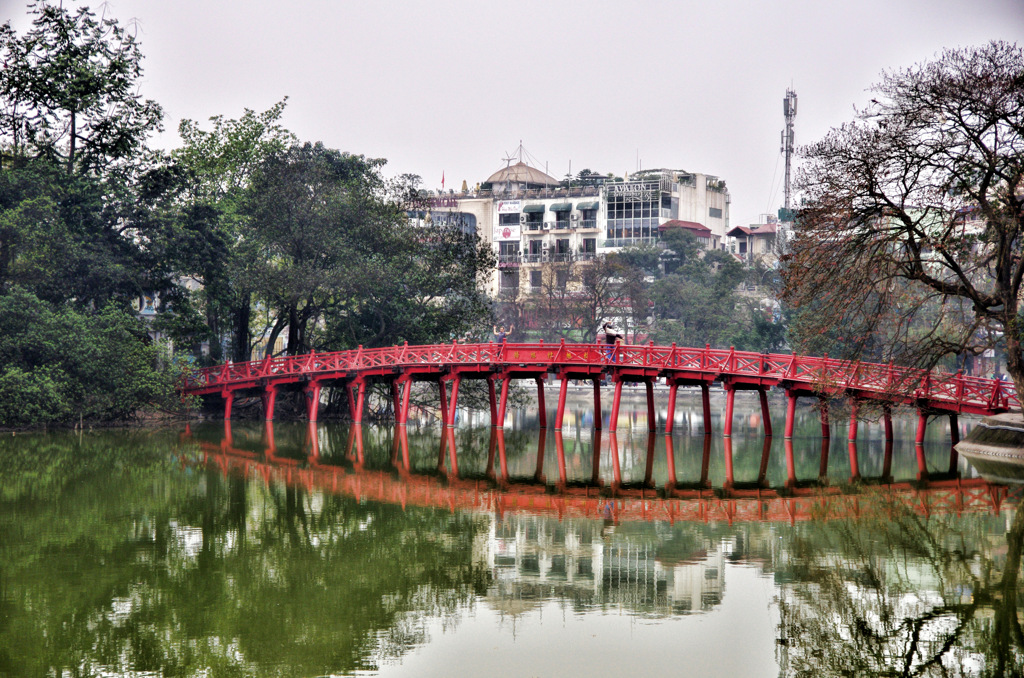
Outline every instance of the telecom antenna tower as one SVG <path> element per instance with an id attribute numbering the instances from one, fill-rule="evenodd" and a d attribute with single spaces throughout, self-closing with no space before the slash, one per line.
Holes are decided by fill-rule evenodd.
<path id="1" fill-rule="evenodd" d="M 784 106 L 785 128 L 781 134 L 782 147 L 780 151 L 785 154 L 784 210 L 780 216 L 780 221 L 788 222 L 792 221 L 791 206 L 791 162 L 794 149 L 794 123 L 797 112 L 797 95 L 792 89 L 788 89 L 783 102 Z"/>

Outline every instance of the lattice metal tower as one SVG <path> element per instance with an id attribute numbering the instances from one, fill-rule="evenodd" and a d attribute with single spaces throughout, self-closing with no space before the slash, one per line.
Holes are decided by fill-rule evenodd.
<path id="1" fill-rule="evenodd" d="M 787 89 L 786 95 L 783 102 L 784 106 L 785 128 L 781 133 L 782 143 L 781 152 L 785 154 L 784 212 L 784 221 L 791 221 L 790 211 L 791 207 L 791 162 L 794 149 L 794 123 L 797 111 L 797 94 L 791 89 Z"/>

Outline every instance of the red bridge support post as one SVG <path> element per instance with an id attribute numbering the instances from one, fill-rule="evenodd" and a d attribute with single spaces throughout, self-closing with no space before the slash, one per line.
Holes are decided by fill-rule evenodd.
<path id="1" fill-rule="evenodd" d="M 222 391 L 222 395 L 224 402 L 224 421 L 230 421 L 231 419 L 232 409 L 234 397 L 234 392 L 229 390 Z"/>
<path id="2" fill-rule="evenodd" d="M 772 442 L 772 435 L 765 435 L 763 442 L 762 456 L 757 479 L 757 484 L 760 488 L 766 486 L 766 477 Z"/>
<path id="3" fill-rule="evenodd" d="M 889 442 L 894 441 L 893 433 L 892 416 L 891 405 L 887 404 L 883 406 L 883 416 L 885 440 Z"/>
<path id="4" fill-rule="evenodd" d="M 492 374 L 487 377 L 486 382 L 487 382 L 489 406 L 490 410 L 490 421 L 492 428 L 497 426 L 497 400 L 495 390 L 495 383 L 496 376 Z"/>
<path id="5" fill-rule="evenodd" d="M 273 421 L 276 397 L 277 393 L 277 384 L 267 384 L 264 388 L 264 392 L 261 396 L 264 412 L 265 421 Z"/>
<path id="6" fill-rule="evenodd" d="M 656 412 L 654 403 L 653 386 L 652 380 L 648 378 L 645 382 L 647 402 L 648 424 L 648 429 L 651 433 L 656 432 L 657 428 Z"/>
<path id="7" fill-rule="evenodd" d="M 620 406 L 621 394 L 623 383 L 616 375 L 614 378 L 614 395 L 609 424 L 609 430 L 613 432 L 617 430 L 618 417 Z"/>
<path id="8" fill-rule="evenodd" d="M 600 475 L 601 438 L 602 433 L 600 429 L 596 429 L 594 432 L 592 448 L 593 452 L 592 457 L 592 469 L 591 484 L 595 486 L 600 486 L 601 482 Z"/>
<path id="9" fill-rule="evenodd" d="M 563 373 L 559 375 L 560 381 L 558 403 L 556 412 L 555 431 L 562 431 L 568 384 L 569 380 L 567 374 Z"/>
<path id="10" fill-rule="evenodd" d="M 830 438 L 830 430 L 829 411 L 828 400 L 824 397 L 819 397 L 819 406 L 821 425 L 821 429 L 822 437 L 827 439 Z"/>
<path id="11" fill-rule="evenodd" d="M 406 426 L 408 421 L 409 408 L 410 402 L 411 392 L 413 385 L 413 381 L 411 377 L 407 375 L 399 379 L 402 388 L 400 409 L 397 417 L 399 426 Z"/>
<path id="12" fill-rule="evenodd" d="M 454 427 L 457 409 L 458 396 L 461 379 L 461 375 L 457 374 L 451 378 L 452 385 L 451 396 L 448 404 L 447 423 L 446 421 L 448 427 Z M 443 391 L 445 387 L 442 386 Z"/>
<path id="13" fill-rule="evenodd" d="M 925 437 L 927 422 L 927 415 L 924 410 L 918 408 L 918 413 L 919 417 L 917 431 L 915 439 L 915 453 L 917 458 L 918 468 L 917 480 L 923 481 L 928 479 L 928 475 L 926 459 L 923 445 Z"/>
<path id="14" fill-rule="evenodd" d="M 723 489 L 730 490 L 734 487 L 734 478 L 733 455 L 732 443 L 731 436 L 726 435 L 723 440 L 724 455 L 726 478 Z"/>
<path id="15" fill-rule="evenodd" d="M 307 420 L 312 423 L 316 423 L 318 416 L 318 410 L 320 402 L 321 388 L 320 382 L 316 380 L 308 382 L 303 391 L 307 413 Z M 397 407 L 396 409 L 396 418 L 397 416 Z"/>
<path id="16" fill-rule="evenodd" d="M 785 483 L 785 488 L 792 488 L 796 486 L 797 482 L 795 467 L 795 462 L 793 442 L 791 435 L 784 437 L 784 449 L 787 475 L 787 479 Z"/>
<path id="17" fill-rule="evenodd" d="M 560 430 L 555 430 L 555 441 L 557 461 L 559 477 L 559 488 L 565 488 L 567 481 L 567 476 L 563 436 Z"/>
<path id="18" fill-rule="evenodd" d="M 949 474 L 956 473 L 958 461 L 958 453 L 955 446 L 959 443 L 960 439 L 959 434 L 958 415 L 955 413 L 949 413 L 950 434 L 951 444 L 950 455 Z"/>
<path id="19" fill-rule="evenodd" d="M 924 443 L 927 423 L 927 414 L 919 408 L 918 413 L 919 416 L 918 421 L 917 431 L 914 443 L 920 445 Z"/>
<path id="20" fill-rule="evenodd" d="M 857 420 L 859 400 L 855 397 L 850 399 L 850 418 L 848 434 L 848 441 L 856 442 L 858 430 L 858 418 Z"/>
<path id="21" fill-rule="evenodd" d="M 710 457 L 712 437 L 711 434 L 705 434 L 702 450 L 701 475 L 699 483 L 703 487 L 710 487 L 709 477 Z"/>
<path id="22" fill-rule="evenodd" d="M 766 390 L 763 388 L 758 388 L 758 391 L 762 414 L 764 433 L 766 437 L 771 437 L 773 433 L 770 411 L 767 400 Z"/>
<path id="23" fill-rule="evenodd" d="M 543 472 L 545 458 L 546 436 L 547 432 L 546 428 L 541 428 L 539 432 L 536 458 L 536 462 L 534 478 L 534 482 L 539 483 L 543 483 L 547 481 Z"/>
<path id="24" fill-rule="evenodd" d="M 671 432 L 667 431 L 665 436 L 666 456 L 666 463 L 668 474 L 667 488 L 672 489 L 676 487 L 677 483 L 677 479 L 675 466 L 674 447 Z"/>
<path id="25" fill-rule="evenodd" d="M 621 469 L 616 429 L 612 428 L 610 434 L 609 450 L 612 461 L 613 479 L 613 488 L 616 489 L 620 488 L 622 483 Z M 617 386 L 621 386 L 621 382 L 617 382 Z"/>
<path id="26" fill-rule="evenodd" d="M 504 426 L 510 381 L 508 373 L 502 373 L 502 382 L 500 394 L 500 399 L 498 405 L 498 416 L 497 427 L 503 430 Z"/>
<path id="27" fill-rule="evenodd" d="M 667 414 L 666 418 L 665 433 L 670 436 L 673 432 L 676 406 L 677 392 L 679 387 L 678 383 L 673 380 L 669 379 L 669 393 Z"/>
<path id="28" fill-rule="evenodd" d="M 787 399 L 787 407 L 784 438 L 787 440 L 791 440 L 793 436 L 795 424 L 795 412 L 797 400 L 797 395 L 792 391 L 788 390 L 786 391 Z"/>
<path id="29" fill-rule="evenodd" d="M 885 441 L 882 476 L 885 480 L 885 482 L 891 482 L 891 471 L 893 447 L 893 440 L 890 438 Z"/>
<path id="30" fill-rule="evenodd" d="M 830 438 L 822 438 L 820 453 L 819 476 L 819 482 L 824 483 L 827 479 L 830 443 Z"/>
<path id="31" fill-rule="evenodd" d="M 858 459 L 858 452 L 856 439 L 850 439 L 848 442 L 848 450 L 851 473 L 851 483 L 860 480 L 859 464 Z"/>
<path id="32" fill-rule="evenodd" d="M 537 389 L 537 396 L 539 412 L 539 425 L 541 429 L 547 429 L 547 418 L 544 388 L 544 380 L 540 377 L 535 377 L 535 381 Z M 556 422 L 556 429 L 561 429 L 561 420 L 560 415 Z M 562 399 L 560 393 L 560 405 L 564 405 Z"/>
<path id="33" fill-rule="evenodd" d="M 727 438 L 731 438 L 732 430 L 734 406 L 735 394 L 735 389 L 731 384 L 726 384 L 725 386 L 727 398 L 726 405 L 726 409 L 723 436 Z M 730 455 L 730 468 L 731 466 L 731 453 Z"/>
<path id="34" fill-rule="evenodd" d="M 504 484 L 508 484 L 509 476 L 507 461 L 505 441 L 503 427 L 497 428 L 497 442 L 499 465 L 499 472 L 500 476 L 499 481 Z"/>
<path id="35" fill-rule="evenodd" d="M 365 380 L 361 378 L 357 378 L 354 383 L 356 395 L 353 400 L 351 387 L 349 390 L 350 401 L 352 408 L 352 413 L 353 423 L 357 424 L 361 424 L 362 420 L 365 397 L 365 392 L 366 384 Z"/>
<path id="36" fill-rule="evenodd" d="M 593 414 L 594 426 L 596 430 L 600 431 L 603 425 L 601 403 L 601 377 L 593 378 L 593 386 L 594 408 Z"/>
<path id="37" fill-rule="evenodd" d="M 652 432 L 649 432 L 647 440 L 646 458 L 644 482 L 644 487 L 653 487 L 653 469 L 656 443 L 656 439 Z"/>
<path id="38" fill-rule="evenodd" d="M 706 382 L 701 384 L 703 415 L 703 430 L 705 435 L 709 435 L 712 433 L 711 412 L 709 389 L 709 386 Z"/>

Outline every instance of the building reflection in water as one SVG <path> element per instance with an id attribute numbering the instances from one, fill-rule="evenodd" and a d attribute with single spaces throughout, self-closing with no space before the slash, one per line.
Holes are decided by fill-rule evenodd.
<path id="1" fill-rule="evenodd" d="M 724 566 L 729 547 L 728 542 L 694 538 L 686 553 L 663 552 L 663 546 L 650 535 L 622 533 L 609 521 L 563 520 L 527 515 L 508 515 L 493 522 L 486 547 L 480 555 L 495 576 L 486 601 L 500 611 L 515 614 L 531 609 L 547 598 L 558 598 L 570 601 L 577 612 L 592 608 L 616 607 L 651 616 L 664 616 L 704 611 L 721 602 L 724 591 Z"/>

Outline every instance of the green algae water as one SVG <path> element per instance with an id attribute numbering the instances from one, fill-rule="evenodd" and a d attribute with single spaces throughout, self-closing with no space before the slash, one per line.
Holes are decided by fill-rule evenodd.
<path id="1" fill-rule="evenodd" d="M 1018 578 L 1024 523 L 1016 512 L 1020 491 L 984 483 L 961 460 L 949 478 L 949 433 L 941 422 L 930 426 L 924 457 L 930 481 L 923 482 L 913 444 L 913 421 L 898 419 L 885 482 L 885 450 L 876 425 L 863 423 L 855 457 L 842 434 L 823 447 L 815 412 L 802 411 L 792 453 L 799 484 L 790 488 L 782 437 L 765 445 L 759 421 L 739 415 L 731 444 L 737 489 L 723 492 L 725 441 L 703 435 L 699 401 L 683 401 L 675 435 L 647 434 L 646 407 L 623 408 L 616 435 L 595 432 L 582 404 L 558 436 L 536 429 L 536 411 L 515 412 L 500 439 L 480 417 L 466 411 L 450 435 L 428 420 L 417 422 L 403 434 L 392 427 L 218 422 L 164 430 L 31 434 L 0 438 L 0 676 L 566 676 L 684 675 L 729 676 L 1020 675 L 1024 668 L 1020 633 L 1022 593 Z M 865 482 L 850 483 L 854 462 Z"/>

